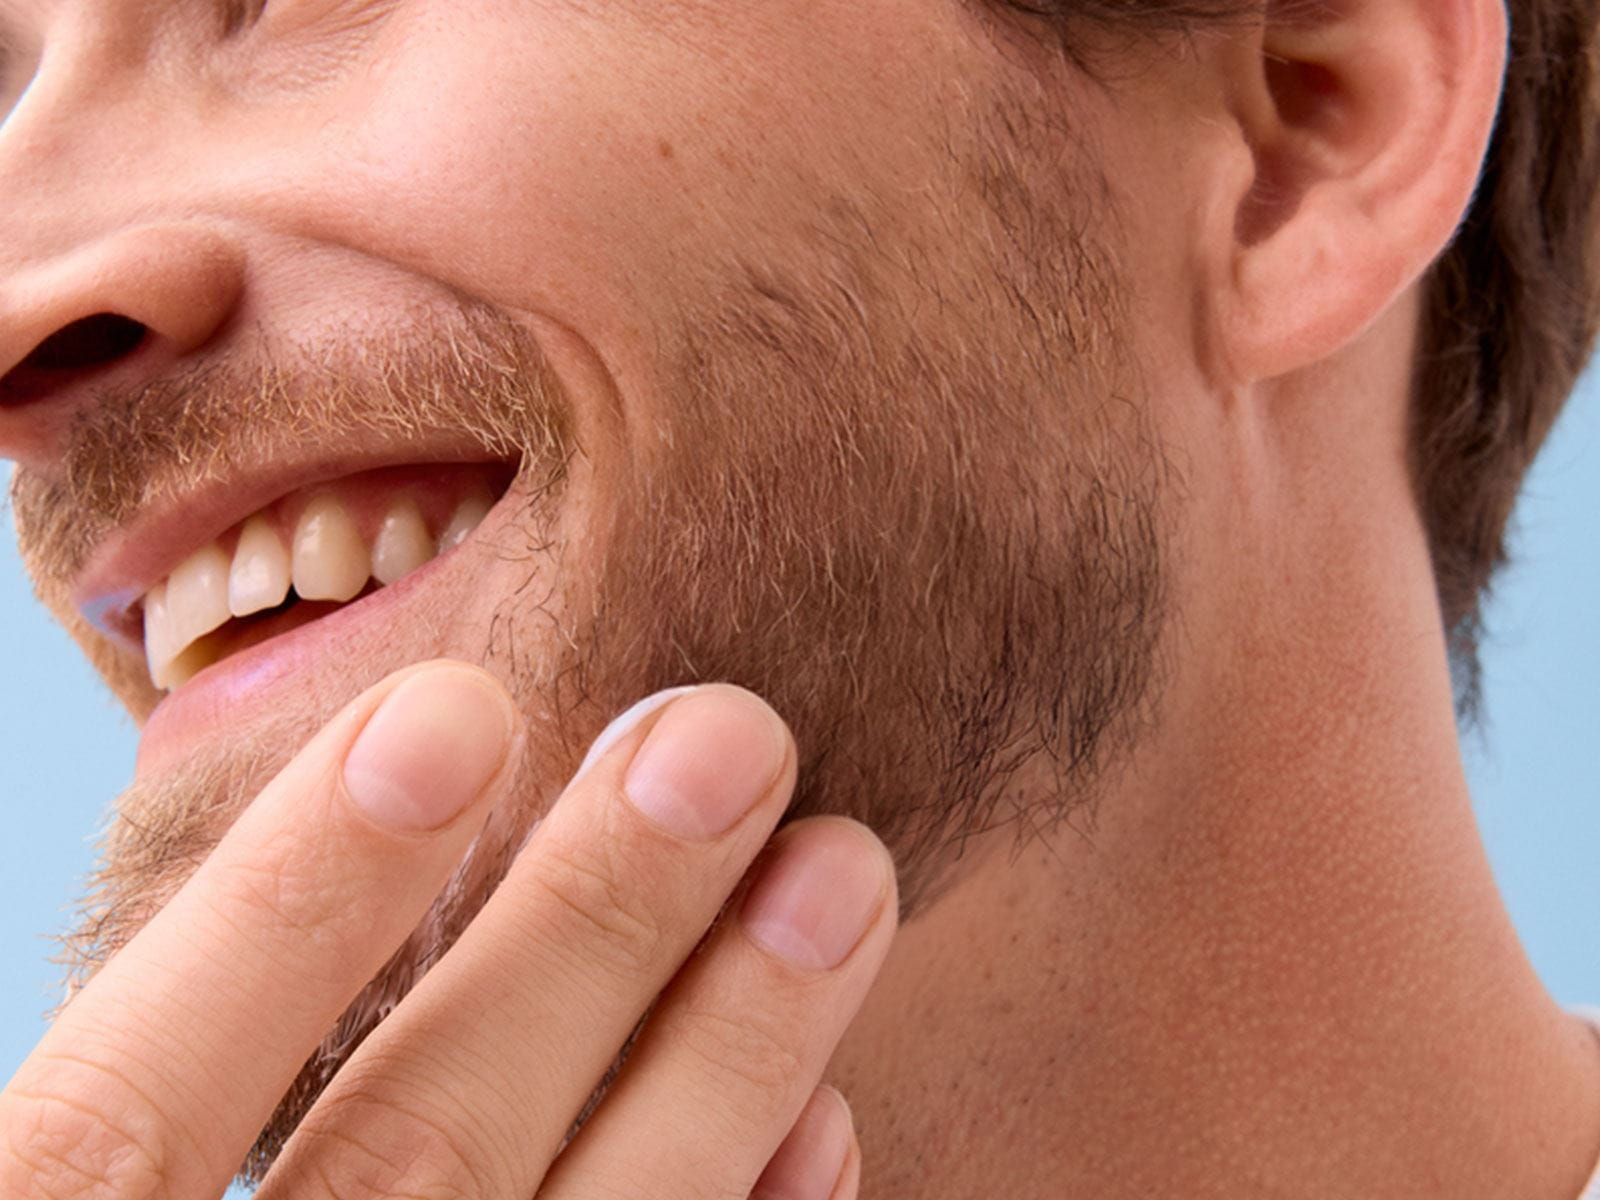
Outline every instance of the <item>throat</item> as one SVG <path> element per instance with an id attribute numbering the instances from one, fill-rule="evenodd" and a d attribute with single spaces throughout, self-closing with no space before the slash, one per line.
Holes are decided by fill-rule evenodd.
<path id="1" fill-rule="evenodd" d="M 830 1067 L 830 1078 L 851 1101 L 864 1142 L 863 1194 L 948 1200 L 983 1194 L 1075 1200 L 1121 1195 L 1346 1197 L 1351 1195 L 1575 1197 L 1600 1151 L 1600 1054 L 1592 1036 L 1545 995 L 1506 928 L 1484 915 L 1472 871 L 1438 887 L 1439 867 L 1456 852 L 1436 830 L 1389 813 L 1381 832 L 1354 831 L 1303 803 L 1298 814 L 1319 865 L 1289 861 L 1244 820 L 1222 829 L 1176 803 L 1169 827 L 1155 831 L 1134 796 L 1108 797 L 1093 835 L 1063 834 L 1018 854 L 1007 830 L 955 888 L 903 927 L 883 973 Z M 1410 860 L 1415 874 L 1397 881 L 1393 863 Z M 1343 868 L 1365 854 L 1359 879 Z"/>

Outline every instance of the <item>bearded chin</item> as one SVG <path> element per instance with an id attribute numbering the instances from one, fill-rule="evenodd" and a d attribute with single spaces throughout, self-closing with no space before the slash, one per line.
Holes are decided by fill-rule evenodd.
<path id="1" fill-rule="evenodd" d="M 353 1003 L 297 1079 L 248 1161 L 244 1177 L 259 1179 L 338 1068 L 459 937 L 607 717 L 661 687 L 721 679 L 753 689 L 789 721 L 801 753 L 790 818 L 838 812 L 869 823 L 895 854 L 907 917 L 936 898 L 974 835 L 1010 827 L 1021 843 L 1084 807 L 1153 717 L 1165 623 L 1165 465 L 1134 375 L 1123 367 L 1123 322 L 1112 259 L 1060 197 L 1105 193 L 1093 179 L 1019 177 L 1021 118 L 1008 113 L 974 140 L 972 173 L 929 229 L 970 232 L 896 257 L 883 252 L 905 217 L 847 196 L 823 206 L 804 254 L 785 263 L 728 262 L 663 343 L 657 426 L 638 435 L 627 478 L 575 477 L 554 502 L 583 516 L 586 560 L 545 539 L 562 593 L 535 607 L 508 591 L 481 660 L 510 684 L 529 719 L 530 752 L 511 808 L 496 814 L 422 924 Z M 82 928 L 68 943 L 76 979 L 87 978 L 182 885 L 235 815 L 315 728 L 305 719 L 252 732 L 252 745 L 225 747 L 176 778 L 137 785 L 122 799 Z M 906 280 L 905 263 L 938 263 L 939 281 Z"/>

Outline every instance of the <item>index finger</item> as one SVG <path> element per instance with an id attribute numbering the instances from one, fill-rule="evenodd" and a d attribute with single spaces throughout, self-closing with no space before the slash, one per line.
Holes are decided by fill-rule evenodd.
<path id="1" fill-rule="evenodd" d="M 311 1051 L 419 921 L 465 852 L 503 778 L 520 725 L 508 695 L 487 673 L 458 664 L 431 664 L 393 676 L 352 703 L 260 794 L 176 897 L 77 995 L 0 1095 L 0 1195 L 20 1198 L 79 1194 L 92 1182 L 94 1194 L 214 1197 L 223 1190 Z"/>

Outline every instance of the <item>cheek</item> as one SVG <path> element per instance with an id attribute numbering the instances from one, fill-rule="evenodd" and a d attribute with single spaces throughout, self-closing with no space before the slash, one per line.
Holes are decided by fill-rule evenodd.
<path id="1" fill-rule="evenodd" d="M 829 197 L 859 189 L 908 198 L 925 188 L 936 126 L 973 88 L 976 54 L 958 63 L 949 54 L 951 39 L 886 14 L 900 0 L 884 0 L 871 18 L 833 0 L 776 0 L 755 12 L 709 3 L 679 3 L 673 21 L 579 4 L 486 3 L 470 21 L 422 6 L 395 31 L 362 77 L 274 138 L 260 169 L 295 184 L 275 189 L 296 231 L 391 263 L 506 310 L 532 312 L 576 330 L 625 374 L 646 370 L 656 331 L 680 321 L 684 303 L 735 259 L 776 257 L 808 236 Z"/>
<path id="2" fill-rule="evenodd" d="M 659 183 L 647 177 L 648 160 L 640 155 L 629 172 L 620 172 L 614 160 L 643 137 L 613 124 L 600 142 L 587 122 L 573 116 L 591 107 L 539 80 L 517 90 L 520 107 L 503 94 L 514 81 L 458 77 L 431 63 L 431 72 L 394 83 L 372 98 L 370 107 L 335 138 L 321 170 L 311 174 L 302 210 L 330 237 L 491 300 L 522 308 L 545 309 L 564 299 L 562 284 L 575 278 L 615 284 L 618 264 L 635 250 L 612 230 L 625 229 L 647 244 L 648 229 L 638 227 L 647 210 L 619 195 L 615 180 L 632 176 L 641 190 L 659 192 Z"/>
<path id="3" fill-rule="evenodd" d="M 344 246 L 508 311 L 535 313 L 572 327 L 594 343 L 619 340 L 639 324 L 671 248 L 690 246 L 706 224 L 708 193 L 684 186 L 678 152 L 688 118 L 681 103 L 667 105 L 639 71 L 618 74 L 571 43 L 524 24 L 497 40 L 445 36 L 431 46 L 409 37 L 400 52 L 334 107 L 317 113 L 258 159 L 255 172 L 295 184 L 272 187 L 273 221 L 315 241 Z"/>

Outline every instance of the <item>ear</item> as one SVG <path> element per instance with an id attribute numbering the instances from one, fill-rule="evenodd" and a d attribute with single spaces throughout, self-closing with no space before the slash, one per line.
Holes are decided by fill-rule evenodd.
<path id="1" fill-rule="evenodd" d="M 1470 201 L 1493 126 L 1505 64 L 1506 16 L 1502 0 L 1271 0 L 1245 68 L 1228 83 L 1227 101 L 1250 154 L 1250 170 L 1234 174 L 1221 210 L 1233 228 L 1213 231 L 1228 248 L 1217 260 L 1208 306 L 1225 368 L 1237 384 L 1278 377 L 1329 357 L 1359 336 L 1419 278 L 1448 243 Z"/>

